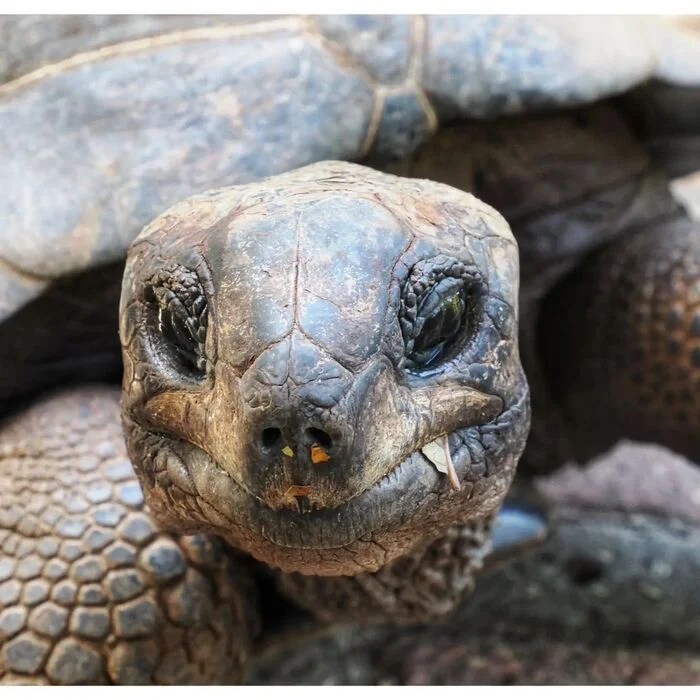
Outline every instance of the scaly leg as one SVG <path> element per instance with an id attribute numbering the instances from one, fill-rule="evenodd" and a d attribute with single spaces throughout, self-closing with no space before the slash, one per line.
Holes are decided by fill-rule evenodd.
<path id="1" fill-rule="evenodd" d="M 141 491 L 123 447 L 117 389 L 87 388 L 55 395 L 5 423 L 0 430 L 0 683 L 80 684 L 229 683 L 239 680 L 256 626 L 255 595 L 243 565 L 230 556 L 217 539 L 201 535 L 174 537 L 159 530 L 145 511 Z"/>

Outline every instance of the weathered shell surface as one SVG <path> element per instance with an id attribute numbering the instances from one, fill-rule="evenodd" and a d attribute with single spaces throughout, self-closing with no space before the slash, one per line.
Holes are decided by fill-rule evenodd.
<path id="1" fill-rule="evenodd" d="M 0 205 L 0 322 L 40 292 L 54 278 L 120 257 L 142 226 L 174 202 L 208 188 L 246 182 L 324 159 L 357 160 L 367 156 L 382 161 L 409 153 L 435 130 L 439 118 L 458 116 L 488 117 L 533 107 L 578 104 L 624 90 L 653 76 L 686 83 L 700 80 L 698 40 L 663 22 L 647 18 L 476 16 L 444 17 L 355 16 L 258 20 L 251 18 L 186 18 L 164 17 L 5 18 L 0 24 L 0 79 L 15 78 L 0 87 L 0 157 L 3 163 Z"/>

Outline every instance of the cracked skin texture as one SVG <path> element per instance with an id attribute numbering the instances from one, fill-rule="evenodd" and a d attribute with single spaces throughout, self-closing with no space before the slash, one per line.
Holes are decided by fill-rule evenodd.
<path id="1" fill-rule="evenodd" d="M 491 517 L 510 484 L 528 425 L 527 393 L 517 352 L 517 249 L 506 224 L 495 212 L 465 193 L 434 183 L 398 178 L 355 165 L 329 162 L 311 166 L 249 186 L 229 188 L 186 200 L 156 219 L 134 242 L 127 263 L 120 315 L 124 360 L 124 422 L 128 447 L 150 506 L 161 523 L 179 531 L 207 527 L 257 558 L 282 569 L 312 575 L 337 576 L 376 571 L 390 561 L 443 535 L 447 527 Z M 400 296 L 410 270 L 417 262 L 445 258 L 472 267 L 482 281 L 471 297 L 469 335 L 455 341 L 453 353 L 429 375 L 414 375 L 404 369 L 404 342 L 398 321 Z M 160 341 L 147 291 L 156 270 L 170 269 L 179 280 L 183 268 L 196 271 L 209 304 L 205 370 L 197 378 L 184 372 Z M 464 487 L 456 492 L 419 451 L 422 446 L 448 433 L 455 466 Z M 310 430 L 324 431 L 333 445 L 328 463 L 311 464 L 305 455 L 304 435 Z M 308 486 L 309 512 L 299 512 L 288 495 L 299 484 Z M 268 452 L 260 438 L 271 427 L 280 432 L 280 445 Z M 283 456 L 281 445 L 291 445 L 294 457 Z"/>
<path id="2" fill-rule="evenodd" d="M 78 205 L 62 223 L 70 222 L 70 226 L 62 228 L 62 232 L 74 237 L 73 243 L 77 243 L 82 253 L 89 250 L 93 254 L 92 245 L 100 242 L 105 243 L 116 239 L 106 233 L 115 230 L 127 238 L 135 232 L 143 221 L 151 217 L 146 215 L 148 206 L 154 207 L 159 211 L 167 202 L 176 200 L 178 196 L 168 188 L 170 183 L 159 183 L 157 196 L 150 196 L 156 193 L 150 192 L 148 197 L 137 198 L 143 201 L 129 201 L 130 193 L 142 193 L 142 189 L 133 178 L 134 172 L 140 172 L 140 163 L 129 163 L 122 167 L 115 163 L 101 162 L 96 170 L 102 171 L 91 170 L 92 164 L 88 163 L 82 163 L 87 166 L 85 171 L 81 171 L 82 177 L 81 187 L 74 187 L 74 178 L 68 179 L 64 177 L 65 173 L 61 172 L 61 168 L 68 162 L 72 168 L 77 164 L 71 162 L 69 158 L 63 158 L 64 154 L 60 152 L 59 144 L 55 142 L 52 128 L 49 138 L 49 148 L 44 152 L 56 155 L 56 162 L 48 163 L 36 159 L 38 165 L 35 171 L 27 170 L 27 173 L 32 172 L 32 176 L 27 178 L 35 186 L 45 195 L 41 200 L 51 202 L 61 202 L 62 206 L 68 203 L 70 198 L 61 196 L 62 192 L 60 186 L 56 187 L 56 182 L 68 182 L 78 195 L 84 195 L 84 199 L 77 202 Z M 416 40 L 416 34 L 420 35 L 415 29 L 409 33 L 413 38 L 410 50 L 402 53 L 398 64 L 403 67 L 403 59 L 406 52 L 412 55 L 405 69 L 410 68 L 410 73 L 416 84 L 411 86 L 404 95 L 399 87 L 396 95 L 392 89 L 385 89 L 384 85 L 379 89 L 373 84 L 376 79 L 381 83 L 390 82 L 396 77 L 390 71 L 386 74 L 376 74 L 376 67 L 371 59 L 369 63 L 370 67 L 362 66 L 367 70 L 370 77 L 369 84 L 364 74 L 359 80 L 352 69 L 346 72 L 346 66 L 339 66 L 347 61 L 348 55 L 353 56 L 358 52 L 349 47 L 343 47 L 338 56 L 337 73 L 349 78 L 347 85 L 352 84 L 352 89 L 366 96 L 371 92 L 372 94 L 369 99 L 365 99 L 364 104 L 365 109 L 362 115 L 363 119 L 357 120 L 356 126 L 360 125 L 362 128 L 351 133 L 346 128 L 342 120 L 335 120 L 333 115 L 328 117 L 329 122 L 337 121 L 337 125 L 341 132 L 349 135 L 348 141 L 343 141 L 343 147 L 351 151 L 359 149 L 360 154 L 365 153 L 368 149 L 375 150 L 382 156 L 386 156 L 387 152 L 381 153 L 382 148 L 387 145 L 386 138 L 390 138 L 391 134 L 401 133 L 402 129 L 392 128 L 394 124 L 392 120 L 397 113 L 401 114 L 401 109 L 397 109 L 397 104 L 410 113 L 413 108 L 413 122 L 419 122 L 422 126 L 418 131 L 421 138 L 425 137 L 435 126 L 434 119 L 431 119 L 432 107 L 420 99 L 422 91 L 415 76 L 419 76 L 422 62 L 416 59 L 423 47 Z M 77 261 L 80 266 L 91 265 L 97 260 L 103 259 L 101 256 L 105 251 L 99 251 L 93 258 L 76 261 L 76 247 L 68 248 L 69 254 L 63 260 L 58 254 L 59 250 L 66 252 L 61 246 L 55 246 L 56 255 L 52 256 L 53 261 L 58 262 L 59 270 L 45 275 L 32 273 L 25 275 L 26 270 L 22 267 L 16 268 L 11 265 L 9 267 L 10 277 L 16 282 L 15 277 L 20 278 L 22 283 L 27 283 L 29 289 L 21 290 L 19 296 L 23 301 L 34 295 L 40 287 L 41 288 L 56 274 L 61 274 L 66 271 L 66 267 L 61 269 L 61 263 L 68 261 L 69 267 Z M 458 92 L 452 82 L 446 86 L 438 81 L 437 91 L 432 85 L 431 97 L 441 112 L 449 113 L 451 111 L 471 113 L 469 105 L 456 104 L 453 98 Z M 199 178 L 207 178 L 211 172 L 215 178 L 221 177 L 221 169 L 212 166 L 205 155 L 206 168 L 196 167 L 196 161 L 188 160 L 190 153 L 184 155 L 180 150 L 175 157 L 184 161 L 187 167 L 182 167 L 182 161 L 176 166 L 180 172 L 192 174 L 198 189 L 204 188 L 204 182 Z M 104 220 L 99 222 L 103 229 L 99 229 L 96 211 L 94 204 L 99 198 L 95 195 L 103 192 L 118 193 L 119 197 L 115 201 L 119 201 L 123 208 L 117 206 L 106 215 Z M 27 87 L 31 88 L 23 96 L 29 95 L 28 102 L 39 93 L 46 84 L 35 76 L 26 81 L 20 79 L 18 83 L 2 94 L 5 96 L 9 95 L 11 101 Z M 323 29 L 324 40 L 320 40 L 325 50 L 334 43 L 339 41 L 342 46 L 344 37 L 342 27 L 340 33 L 332 25 Z M 305 163 L 307 152 L 303 139 L 301 152 L 294 149 L 287 144 L 278 145 L 276 152 L 284 158 L 298 158 Z M 54 223 L 60 230 L 59 216 L 53 216 L 51 212 L 43 211 L 37 215 L 37 226 L 29 225 L 29 230 L 44 231 L 44 222 L 50 222 L 49 227 L 53 227 Z M 7 130 L 3 129 L 6 133 L 10 132 L 9 125 L 21 125 L 22 128 L 32 132 L 32 126 L 26 119 L 18 118 L 12 107 L 4 115 L 7 119 Z M 215 109 L 221 110 L 231 117 L 231 112 L 235 113 L 234 104 L 235 100 L 231 100 L 229 95 L 223 95 L 212 101 Z M 443 31 L 447 30 L 443 38 L 448 40 L 427 42 L 430 47 L 445 48 L 448 55 L 451 51 L 449 47 L 453 47 L 451 39 L 461 40 L 461 36 L 451 36 L 451 28 L 443 26 Z M 116 52 L 106 51 L 100 57 L 108 62 L 113 59 L 117 65 L 126 55 L 126 63 L 130 58 L 128 50 L 123 53 L 118 49 Z M 131 153 L 146 153 L 149 160 L 155 163 L 152 152 L 137 147 L 133 149 L 123 149 L 121 139 L 117 141 L 117 150 L 126 157 Z M 347 99 L 347 95 L 341 95 L 337 87 L 338 83 L 327 79 L 321 81 L 333 86 L 338 102 L 343 108 L 343 115 L 347 112 L 346 105 L 351 103 L 351 100 Z M 158 171 L 167 173 L 173 169 L 173 163 L 166 158 L 164 164 L 154 165 L 153 171 L 149 172 L 144 171 L 147 180 L 152 180 L 153 172 Z M 394 151 L 402 152 L 415 146 L 415 142 L 394 144 L 389 141 L 388 153 L 393 155 Z M 300 29 L 296 20 L 279 28 L 281 34 L 285 36 L 293 35 Z M 517 90 L 513 91 L 513 85 L 506 85 L 505 95 L 513 96 L 514 102 L 510 107 L 522 106 L 517 103 L 521 98 Z M 70 60 L 55 73 L 60 78 L 66 78 L 66 74 L 70 73 L 79 60 L 73 66 Z M 534 63 L 545 66 L 555 66 L 556 72 L 561 72 L 564 66 L 561 62 L 549 60 L 543 61 L 539 60 Z M 564 102 L 572 99 L 576 100 L 589 97 L 590 93 L 576 91 L 577 93 L 564 96 Z M 123 182 L 105 184 L 105 179 L 109 179 L 115 172 L 125 174 Z M 156 48 L 165 46 L 167 52 L 169 41 L 164 44 L 156 41 L 153 45 L 146 41 L 140 48 Z M 285 95 L 289 93 L 301 94 L 301 91 L 280 89 L 282 90 L 270 90 L 271 94 Z M 15 157 L 22 154 L 24 143 L 21 139 L 14 139 L 11 135 L 8 139 L 8 143 L 20 143 L 20 154 L 14 153 Z M 487 103 L 476 109 L 476 113 L 487 113 L 495 105 Z M 229 57 L 224 57 L 226 76 L 230 76 L 231 65 L 237 62 L 231 61 Z M 302 122 L 310 123 L 314 120 L 307 119 L 308 115 L 302 110 L 295 110 Z M 75 148 L 75 143 L 68 139 L 66 139 L 68 152 L 82 151 L 85 149 Z M 441 77 L 435 75 L 429 63 L 426 73 L 430 78 Z M 574 80 L 571 84 L 575 87 L 585 87 L 585 81 Z M 518 66 L 518 75 L 525 74 L 522 70 L 522 60 L 513 61 Z M 298 129 L 286 127 L 286 133 L 293 135 L 299 133 Z M 316 46 L 311 48 L 307 47 L 303 50 L 314 55 L 318 52 Z M 246 36 L 246 40 L 251 38 L 247 31 L 234 34 L 238 37 Z M 250 172 L 245 169 L 233 168 L 245 173 L 242 177 L 250 177 Z M 99 230 L 103 232 L 104 236 L 95 238 L 90 237 Z M 16 237 L 11 237 L 7 240 L 29 240 L 21 235 Z M 154 144 L 153 134 L 149 131 L 148 136 L 149 145 Z M 220 148 L 220 144 L 214 143 L 213 151 L 225 152 Z M 144 114 L 156 114 L 157 110 L 144 109 Z M 182 183 L 188 190 L 192 189 L 192 182 L 186 182 Z M 157 69 L 156 74 L 162 73 L 158 68 L 158 59 L 152 63 Z M 115 256 L 115 250 L 106 251 L 107 257 Z M 335 55 L 338 47 L 333 45 L 329 53 Z M 459 76 L 462 72 L 458 70 L 451 70 L 450 74 Z M 254 151 L 256 147 L 256 139 L 249 139 Z M 360 50 L 358 59 L 361 64 L 366 63 L 361 57 L 363 52 Z M 132 81 L 125 80 L 124 84 L 131 90 Z M 202 65 L 211 66 L 210 61 L 198 61 Z M 6 199 L 13 202 L 19 199 L 10 195 Z M 278 493 L 276 497 L 278 501 L 282 499 L 285 493 Z M 254 69 L 251 73 L 257 82 L 258 74 Z M 290 163 L 282 163 L 282 169 L 290 168 Z M 20 229 L 26 224 L 26 220 L 22 219 L 19 223 Z M 69 115 L 67 121 L 77 123 L 72 117 L 76 115 Z M 333 157 L 349 156 L 348 151 Z M 126 239 L 118 239 L 117 249 Z M 308 29 L 305 25 L 303 31 L 306 39 Z M 99 147 L 95 150 L 106 153 L 109 149 L 104 150 Z M 203 84 L 205 83 L 193 79 L 193 84 Z M 39 91 L 31 94 L 34 87 L 39 87 Z M 108 127 L 103 133 L 114 133 Z M 194 101 L 187 101 L 190 107 L 194 106 Z M 81 66 L 86 70 L 95 66 Z M 414 21 L 419 25 L 423 21 L 418 19 Z M 407 75 L 403 71 L 399 71 L 400 76 Z M 85 82 L 91 83 L 89 74 Z M 26 105 L 20 97 L 20 113 L 22 103 Z M 18 300 L 16 298 L 11 301 L 11 306 Z M 435 20 L 439 30 L 440 20 Z M 372 115 L 368 115 L 370 105 L 372 110 Z M 320 65 L 326 65 L 326 62 L 316 62 Z M 270 498 L 274 500 L 276 494 L 271 494 Z M 450 25 L 454 24 L 454 20 L 444 20 L 449 21 Z M 273 166 L 275 169 L 278 165 L 277 160 Z M 267 106 L 274 105 L 274 99 Z M 362 45 L 353 49 L 363 49 Z M 608 71 L 603 71 L 603 75 L 608 75 Z M 359 138 L 363 133 L 367 135 L 363 138 Z M 76 211 L 78 212 L 78 216 L 72 216 Z M 619 84 L 615 83 L 614 87 L 619 88 Z M 52 175 L 58 176 L 52 181 Z M 45 196 L 50 192 L 54 196 Z M 101 205 L 106 203 L 99 199 Z M 70 83 L 71 75 L 66 82 Z M 195 52 L 192 52 L 191 56 L 195 57 Z M 267 133 L 264 140 L 267 143 Z M 33 264 L 28 267 L 33 270 Z M 98 145 L 105 146 L 105 142 Z M 84 245 L 87 241 L 91 245 Z M 78 100 L 71 102 L 77 104 Z M 435 27 L 430 27 L 435 32 Z M 99 84 L 104 87 L 104 82 Z M 16 159 L 21 161 L 21 156 Z M 26 181 L 21 184 L 26 186 Z M 271 33 L 275 34 L 275 28 Z M 252 30 L 251 35 L 256 34 Z M 91 115 L 87 115 L 89 121 Z M 326 131 L 322 127 L 320 131 Z M 284 56 L 285 62 L 288 57 Z M 230 144 L 235 141 L 229 140 Z M 41 250 L 45 249 L 42 244 Z M 31 162 L 35 160 L 30 157 Z M 109 202 L 106 207 L 109 209 Z M 215 37 L 218 32 L 214 32 Z M 12 92 L 18 88 L 17 92 Z M 501 100 L 505 97 L 501 95 Z M 545 104 L 548 99 L 544 99 Z M 90 187 L 86 186 L 90 182 Z M 76 202 L 71 200 L 71 204 Z M 473 495 L 470 490 L 469 495 Z M 255 176 L 259 175 L 256 171 Z M 399 35 L 401 31 L 399 26 Z M 284 33 L 288 31 L 289 35 Z M 279 38 L 275 36 L 270 38 Z M 542 98 L 541 94 L 538 99 Z M 83 205 L 88 202 L 87 206 Z M 476 83 L 479 81 L 471 81 Z"/>

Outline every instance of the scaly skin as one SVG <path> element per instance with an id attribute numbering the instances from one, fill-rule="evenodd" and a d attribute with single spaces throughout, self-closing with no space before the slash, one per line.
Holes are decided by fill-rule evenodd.
<path id="1" fill-rule="evenodd" d="M 256 591 L 257 571 L 214 536 L 203 535 L 174 535 L 163 532 L 150 516 L 125 450 L 119 418 L 118 390 L 93 387 L 64 391 L 46 399 L 0 425 L 0 684 L 229 684 L 241 681 L 248 659 L 278 637 L 260 636 L 264 605 L 280 611 L 280 605 Z M 388 621 L 431 619 L 448 611 L 473 587 L 474 577 L 488 551 L 488 530 L 477 524 L 453 529 L 437 542 L 373 574 L 341 579 L 282 575 L 282 590 L 301 601 L 321 621 L 363 620 Z M 290 644 L 303 644 L 307 631 L 320 628 L 308 614 L 285 631 Z M 269 619 L 275 632 L 291 625 L 282 617 Z"/>
<path id="2" fill-rule="evenodd" d="M 417 621 L 448 612 L 469 589 L 488 549 L 490 525 L 512 480 L 529 426 L 528 393 L 517 350 L 517 247 L 498 213 L 466 194 L 434 183 L 410 181 L 345 163 L 321 163 L 253 186 L 210 193 L 180 203 L 143 231 L 128 259 L 121 308 L 121 334 L 124 350 L 123 422 L 128 448 L 154 519 L 172 532 L 210 532 L 282 571 L 281 589 L 324 620 L 355 619 Z M 143 510 L 143 496 L 123 449 L 116 422 L 114 395 L 85 391 L 56 397 L 10 422 L 2 436 L 5 541 L 3 621 L 8 638 L 1 645 L 6 678 L 61 682 L 166 682 L 177 668 L 179 681 L 221 682 L 235 680 L 248 652 L 255 622 L 255 600 L 244 569 L 225 553 L 205 558 L 214 541 L 200 536 L 178 540 L 159 533 Z M 437 364 L 423 372 L 421 324 L 440 317 L 426 311 L 446 289 L 462 303 L 463 332 L 453 337 Z M 447 434 L 457 488 L 419 451 Z M 58 576 L 60 590 L 86 584 L 96 597 L 89 613 L 84 600 L 48 600 L 56 587 L 24 579 Z M 115 540 L 127 538 L 135 550 L 114 561 Z M 328 441 L 318 463 L 307 435 Z M 303 483 L 305 503 L 288 494 Z M 277 442 L 265 445 L 265 431 L 274 428 Z M 20 604 L 40 606 L 26 614 Z"/>
<path id="3" fill-rule="evenodd" d="M 154 515 L 165 526 L 179 531 L 211 528 L 234 546 L 273 566 L 307 575 L 345 576 L 377 571 L 401 556 L 441 538 L 450 527 L 492 518 L 511 483 L 529 424 L 528 395 L 517 351 L 517 250 L 507 226 L 493 210 L 464 193 L 435 183 L 398 178 L 348 163 L 315 164 L 250 186 L 229 188 L 186 200 L 157 218 L 134 242 L 127 263 L 120 314 L 124 361 L 124 422 L 129 452 Z M 420 295 L 435 302 L 454 288 L 465 306 L 462 328 L 433 367 L 412 369 L 410 348 L 427 318 Z M 447 435 L 459 489 L 420 450 Z M 321 461 L 313 461 L 313 440 L 326 441 Z M 189 330 L 168 331 L 178 313 Z"/>
<path id="4" fill-rule="evenodd" d="M 81 684 L 130 684 L 229 683 L 239 681 L 256 628 L 256 597 L 246 569 L 225 553 L 222 543 L 205 535 L 175 536 L 163 533 L 149 516 L 124 445 L 119 417 L 119 392 L 114 389 L 90 388 L 60 393 L 6 422 L 0 434 L 0 683 Z"/>
<path id="5" fill-rule="evenodd" d="M 619 73 L 609 69 L 604 42 L 592 53 L 588 41 L 572 42 L 572 25 L 565 20 L 496 19 L 389 18 L 363 26 L 365 20 L 295 19 L 244 27 L 211 27 L 98 49 L 37 72 L 0 88 L 0 118 L 4 161 L 12 164 L 5 188 L 7 234 L 0 238 L 1 281 L 0 315 L 4 318 L 43 291 L 55 277 L 119 257 L 140 226 L 181 195 L 224 182 L 242 182 L 326 157 L 386 159 L 407 153 L 435 130 L 438 118 L 493 115 L 533 106 L 566 105 L 625 88 L 651 75 L 688 77 L 677 52 L 659 49 L 673 36 L 641 20 L 637 25 L 615 24 L 633 60 Z M 456 401 L 416 401 L 425 423 L 409 446 L 414 450 L 440 430 L 456 437 L 459 477 L 470 476 L 468 493 L 451 498 L 441 493 L 436 475 L 418 513 L 422 533 L 404 512 L 389 538 L 365 536 L 360 555 L 344 541 L 339 561 L 316 556 L 337 533 L 326 531 L 305 555 L 286 557 L 284 567 L 315 573 L 338 574 L 375 569 L 444 532 L 444 522 L 484 521 L 493 513 L 510 481 L 524 432 L 527 399 L 516 362 L 494 393 L 474 391 L 466 437 L 450 423 L 459 409 Z M 201 461 L 199 450 L 226 453 L 225 439 L 193 430 L 188 412 L 194 403 L 172 396 L 151 405 L 153 423 L 144 430 L 137 415 L 127 416 L 131 450 L 154 486 L 159 468 L 139 446 L 155 423 L 192 445 L 189 456 Z M 392 467 L 378 457 L 366 474 L 315 489 L 306 506 L 330 510 L 373 488 L 377 478 L 390 477 Z M 246 481 L 229 453 L 226 467 L 254 494 L 275 510 L 290 506 L 288 490 L 259 478 Z M 178 522 L 192 516 L 192 503 L 171 503 L 162 495 L 172 484 L 164 481 L 153 501 L 163 522 Z M 195 524 L 231 528 L 208 498 L 223 483 L 210 480 Z M 246 543 L 261 556 L 276 564 L 286 543 Z M 597 36 L 600 25 L 579 21 L 573 37 Z M 222 423 L 234 405 L 225 395 L 213 420 Z M 36 642 L 18 646 L 25 661 L 45 648 Z M 55 139 L 55 124 L 69 125 L 65 139 Z M 507 399 L 500 426 L 495 420 L 505 393 L 514 392 Z M 52 664 L 53 650 L 45 668 L 57 678 L 60 660 Z M 176 476 L 189 489 L 187 464 Z M 11 599 L 17 590 L 15 573 L 6 588 Z M 126 127 L 131 137 L 128 149 L 118 137 Z M 136 368 L 129 390 L 145 379 Z M 275 382 L 262 380 L 258 400 Z M 2 650 L 11 657 L 18 645 L 12 640 Z M 53 624 L 38 615 L 29 625 Z M 436 499 L 441 501 L 437 513 L 427 514 Z M 215 506 L 221 505 L 221 493 L 214 494 Z M 50 238 L 52 255 L 44 255 Z M 274 128 L 283 123 L 282 137 Z M 31 201 L 29 209 L 16 203 Z M 191 80 L 177 80 L 185 72 Z"/>
<path id="6" fill-rule="evenodd" d="M 579 458 L 590 458 L 622 436 L 664 444 L 700 462 L 700 223 L 691 221 L 681 209 L 666 218 L 652 222 L 591 256 L 550 293 L 543 306 L 539 342 L 552 394 L 563 412 Z M 557 327 L 557 337 L 550 337 L 548 330 Z"/>

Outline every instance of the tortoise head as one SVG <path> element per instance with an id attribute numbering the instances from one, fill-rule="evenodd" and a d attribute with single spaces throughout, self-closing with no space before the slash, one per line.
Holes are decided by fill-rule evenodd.
<path id="1" fill-rule="evenodd" d="M 210 192 L 181 202 L 150 224 L 130 248 L 122 294 L 120 330 L 124 356 L 123 413 L 128 447 L 152 512 L 166 526 L 180 531 L 211 530 L 261 560 L 286 570 L 332 575 L 374 570 L 454 525 L 493 514 L 509 486 L 526 437 L 529 418 L 528 393 L 519 358 L 517 340 L 518 257 L 516 244 L 504 220 L 493 210 L 465 193 L 434 183 L 396 177 L 346 163 L 321 163 L 252 184 Z"/>

